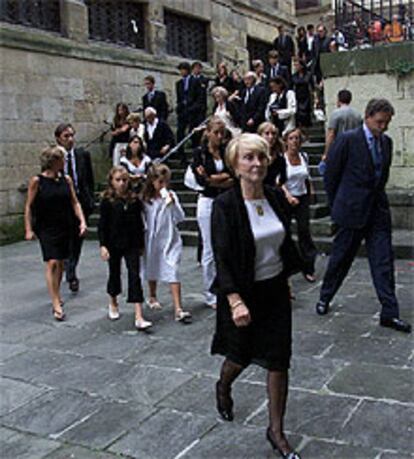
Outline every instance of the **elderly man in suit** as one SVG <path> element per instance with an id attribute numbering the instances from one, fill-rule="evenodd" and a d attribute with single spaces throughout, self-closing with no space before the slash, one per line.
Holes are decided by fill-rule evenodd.
<path id="1" fill-rule="evenodd" d="M 200 114 L 203 110 L 203 93 L 201 85 L 198 79 L 191 75 L 191 65 L 187 62 L 183 62 L 178 65 L 181 77 L 176 83 L 176 92 L 177 104 L 176 108 L 177 118 L 177 142 L 180 142 L 186 135 L 186 131 L 192 131 L 200 122 Z M 183 145 L 178 152 L 181 158 L 181 163 L 186 164 L 184 149 Z M 197 136 L 193 136 L 192 141 L 192 148 L 198 147 Z"/>
<path id="2" fill-rule="evenodd" d="M 169 108 L 165 92 L 161 91 L 155 89 L 155 78 L 151 75 L 149 75 L 144 78 L 144 84 L 148 92 L 142 97 L 142 103 L 144 111 L 148 107 L 153 107 L 157 111 L 158 117 L 161 120 L 167 121 L 168 116 L 169 112 Z"/>
<path id="3" fill-rule="evenodd" d="M 150 158 L 153 159 L 162 157 L 168 153 L 171 148 L 175 145 L 174 135 L 168 124 L 164 121 L 158 118 L 156 110 L 152 107 L 147 107 L 144 112 L 145 122 L 145 130 L 144 137 L 147 147 L 147 153 Z"/>
<path id="4" fill-rule="evenodd" d="M 248 132 L 255 133 L 260 123 L 264 121 L 264 115 L 266 104 L 266 90 L 261 86 L 256 84 L 256 74 L 250 70 L 244 76 L 244 87 L 240 93 L 240 102 L 241 124 L 242 130 Z"/>
<path id="5" fill-rule="evenodd" d="M 65 151 L 65 156 L 64 173 L 68 175 L 72 178 L 76 193 L 82 208 L 86 221 L 91 213 L 93 212 L 95 199 L 94 196 L 94 178 L 90 153 L 82 148 L 75 148 L 75 131 L 72 125 L 68 123 L 62 123 L 57 126 L 54 133 L 57 144 L 61 146 Z M 73 225 L 74 229 L 71 236 L 70 247 L 70 256 L 65 262 L 66 281 L 69 283 L 70 290 L 75 294 L 79 289 L 79 280 L 77 276 L 76 270 L 80 257 L 83 239 L 77 230 L 77 225 Z"/>
<path id="6" fill-rule="evenodd" d="M 328 265 L 320 292 L 320 299 L 316 306 L 317 313 L 323 315 L 328 312 L 330 303 L 346 276 L 361 244 L 365 240 L 372 277 L 378 298 L 382 306 L 379 325 L 407 333 L 411 333 L 411 325 L 399 318 L 399 307 L 395 292 L 394 267 L 391 233 L 391 215 L 385 189 L 389 174 L 392 157 L 392 140 L 384 134 L 394 114 L 394 109 L 387 99 L 372 99 L 368 104 L 365 111 L 365 118 L 363 126 L 340 134 L 335 141 L 329 152 L 324 180 L 330 206 L 332 219 L 338 227 Z"/>

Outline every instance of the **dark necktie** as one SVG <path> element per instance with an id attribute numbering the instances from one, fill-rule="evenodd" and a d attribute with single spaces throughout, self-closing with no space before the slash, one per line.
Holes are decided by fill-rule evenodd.
<path id="1" fill-rule="evenodd" d="M 372 139 L 372 154 L 374 165 L 376 178 L 379 179 L 381 175 L 382 169 L 382 155 L 379 146 L 379 140 L 374 137 Z"/>
<path id="2" fill-rule="evenodd" d="M 77 178 L 75 172 L 74 174 L 72 159 L 72 152 L 68 152 L 67 157 L 67 171 L 72 180 L 76 191 L 78 190 L 77 183 Z"/>

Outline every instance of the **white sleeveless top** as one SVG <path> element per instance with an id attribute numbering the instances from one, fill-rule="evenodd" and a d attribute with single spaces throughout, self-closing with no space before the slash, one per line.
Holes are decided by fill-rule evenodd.
<path id="1" fill-rule="evenodd" d="M 289 161 L 286 153 L 285 152 L 286 168 L 287 180 L 284 185 L 285 185 L 291 195 L 296 197 L 299 196 L 306 195 L 307 193 L 306 181 L 309 177 L 309 173 L 308 166 L 307 162 L 305 158 L 307 158 L 306 153 L 299 152 L 300 165 L 291 165 Z"/>

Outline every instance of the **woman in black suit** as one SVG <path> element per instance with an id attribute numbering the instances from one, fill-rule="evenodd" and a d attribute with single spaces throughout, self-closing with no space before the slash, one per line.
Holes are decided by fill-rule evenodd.
<path id="1" fill-rule="evenodd" d="M 287 219 L 283 210 L 285 205 L 283 194 L 263 185 L 270 159 L 268 142 L 256 134 L 244 134 L 230 142 L 226 152 L 226 160 L 238 179 L 234 187 L 216 198 L 213 205 L 212 222 L 212 240 L 217 273 L 212 290 L 218 296 L 216 329 L 212 346 L 212 353 L 226 356 L 221 369 L 220 378 L 216 385 L 216 400 L 219 413 L 227 421 L 233 420 L 233 401 L 231 397 L 231 385 L 240 373 L 251 363 L 255 363 L 268 370 L 267 386 L 269 401 L 270 424 L 267 430 L 267 438 L 271 444 L 284 458 L 301 459 L 289 444 L 284 434 L 283 423 L 288 391 L 288 371 L 291 354 L 291 306 L 289 297 L 288 276 L 301 270 L 301 259 L 291 239 Z"/>

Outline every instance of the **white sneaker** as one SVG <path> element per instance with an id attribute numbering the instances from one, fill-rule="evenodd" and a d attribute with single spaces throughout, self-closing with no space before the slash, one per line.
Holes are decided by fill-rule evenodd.
<path id="1" fill-rule="evenodd" d="M 109 305 L 108 308 L 108 316 L 110 320 L 118 320 L 120 318 L 120 314 L 118 308 L 115 312 L 111 305 Z"/>
<path id="2" fill-rule="evenodd" d="M 154 301 L 150 301 L 149 299 L 145 301 L 147 302 L 146 303 L 149 308 L 153 310 L 160 310 L 162 309 L 162 305 L 156 300 Z"/>
<path id="3" fill-rule="evenodd" d="M 135 328 L 139 331 L 143 331 L 148 329 L 153 326 L 152 322 L 148 321 L 147 321 L 144 319 L 140 320 L 136 320 L 135 323 Z"/>

